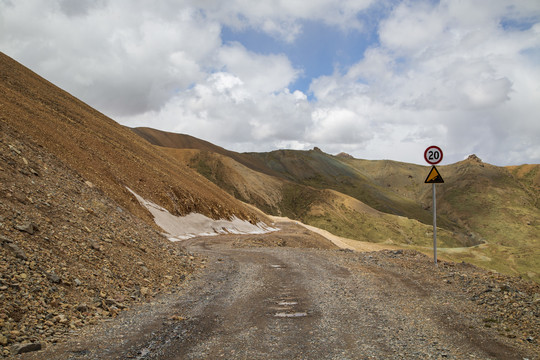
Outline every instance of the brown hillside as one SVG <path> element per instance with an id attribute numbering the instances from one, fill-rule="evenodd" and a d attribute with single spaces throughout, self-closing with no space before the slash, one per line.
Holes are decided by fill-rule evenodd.
<path id="1" fill-rule="evenodd" d="M 196 149 L 214 152 L 214 153 L 226 155 L 230 154 L 231 152 L 223 148 L 206 141 L 184 134 L 179 134 L 167 132 L 145 127 L 140 127 L 138 128 L 132 128 L 131 130 L 151 143 L 151 144 L 163 147 L 183 149 Z"/>
<path id="2" fill-rule="evenodd" d="M 115 317 L 120 311 L 131 306 L 133 302 L 143 301 L 182 282 L 193 266 L 186 254 L 139 218 L 129 212 L 40 146 L 21 139 L 19 132 L 0 121 L 0 356 L 12 354 L 21 342 L 38 342 L 45 346 L 61 339 L 64 334 L 105 318 Z"/>
<path id="3" fill-rule="evenodd" d="M 229 157 L 214 152 L 191 149 L 163 148 L 160 149 L 187 166 L 195 170 L 241 201 L 254 205 L 269 214 L 280 214 L 279 209 L 279 205 L 282 200 L 282 194 L 283 180 L 253 170 Z"/>
<path id="4" fill-rule="evenodd" d="M 419 245 L 428 247 L 432 220 L 431 206 L 432 202 L 431 186 L 424 183 L 430 167 L 387 160 L 379 161 L 356 159 L 344 155 L 332 156 L 315 150 L 305 151 L 280 150 L 267 153 L 251 153 L 239 154 L 226 151 L 217 156 L 209 146 L 184 157 L 185 163 L 231 194 L 274 215 L 285 215 L 349 238 L 381 242 L 391 241 L 422 249 Z M 437 186 L 438 207 L 437 218 L 441 240 L 440 247 L 458 247 L 459 249 L 440 250 L 446 257 L 458 261 L 464 260 L 491 269 L 540 281 L 540 256 L 539 171 L 540 165 L 526 165 L 503 168 L 484 163 L 472 154 L 468 159 L 457 163 L 438 167 L 445 181 Z M 246 170 L 239 171 L 241 163 L 235 162 L 239 157 L 267 170 L 248 174 Z M 352 205 L 353 200 L 391 216 L 387 221 L 384 217 L 370 215 Z M 265 183 L 268 173 L 276 174 L 271 179 L 282 181 L 280 187 L 268 184 L 256 190 L 250 188 L 250 184 Z M 176 148 L 186 146 L 181 140 L 185 135 L 166 136 L 179 142 L 170 145 Z M 329 188 L 347 196 L 330 196 Z M 188 146 L 199 146 L 195 141 Z M 270 189 L 266 194 L 259 189 Z M 243 164 L 252 170 L 256 167 Z"/>
<path id="5" fill-rule="evenodd" d="M 134 132 L 148 141 L 152 144 L 160 147 L 164 147 L 180 149 L 195 149 L 212 152 L 218 154 L 234 159 L 237 162 L 253 170 L 272 176 L 280 176 L 280 174 L 269 168 L 259 161 L 246 154 L 230 151 L 203 140 L 184 134 L 171 133 L 144 127 L 130 129 Z"/>
<path id="6" fill-rule="evenodd" d="M 289 181 L 279 177 L 273 177 L 253 170 L 228 157 L 208 151 L 185 149 L 161 148 L 166 152 L 188 166 L 194 169 L 242 201 L 252 204 L 269 214 L 289 217 L 348 238 L 378 243 L 428 245 L 432 242 L 431 227 L 418 221 L 378 211 L 354 198 L 332 190 L 314 188 Z M 450 247 L 462 245 L 451 232 L 440 228 L 439 235 L 440 245 Z"/>
<path id="7" fill-rule="evenodd" d="M 539 202 L 538 173 L 539 165 L 524 165 L 503 168 L 485 163 L 475 155 L 471 155 L 467 159 L 457 163 L 437 167 L 446 183 L 437 185 L 437 206 L 438 224 L 440 218 L 445 218 L 452 227 L 467 236 L 471 244 L 486 244 L 475 247 L 450 250 L 444 255 L 456 261 L 467 261 L 491 269 L 511 274 L 518 274 L 540 282 L 540 223 Z M 373 161 L 353 159 L 344 159 L 343 161 L 357 169 L 365 176 L 379 185 L 384 185 L 387 189 L 416 202 L 429 210 L 432 202 L 431 187 L 423 183 L 430 167 L 389 161 Z"/>
<path id="8" fill-rule="evenodd" d="M 0 54 L 0 77 L 1 121 L 18 133 L 22 141 L 31 141 L 53 154 L 87 180 L 93 183 L 113 199 L 133 213 L 151 223 L 150 215 L 142 208 L 126 188 L 127 186 L 143 197 L 163 206 L 173 213 L 182 215 L 192 212 L 198 212 L 213 218 L 227 218 L 233 215 L 256 222 L 256 215 L 235 200 L 216 186 L 191 170 L 176 163 L 173 159 L 158 151 L 140 137 L 32 72 L 3 54 Z"/>
<path id="9" fill-rule="evenodd" d="M 253 221 L 258 219 L 256 213 L 192 170 L 182 165 L 141 138 L 4 55 L 0 53 L 0 357 L 13 355 L 21 344 L 31 342 L 46 346 L 61 339 L 64 334 L 102 319 L 113 317 L 136 302 L 150 300 L 153 295 L 176 288 L 191 271 L 196 260 L 161 235 L 148 212 L 142 208 L 126 187 L 178 214 L 196 211 L 214 218 L 234 216 Z"/>
<path id="10" fill-rule="evenodd" d="M 534 191 L 530 191 L 530 195 L 534 200 L 537 207 L 540 208 L 540 164 L 524 164 L 526 165 L 514 166 L 508 166 L 507 168 L 519 181 L 525 185 L 525 188 L 529 188 Z"/>

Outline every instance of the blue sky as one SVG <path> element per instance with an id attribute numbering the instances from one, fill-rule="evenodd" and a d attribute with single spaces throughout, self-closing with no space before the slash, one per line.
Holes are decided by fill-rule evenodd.
<path id="1" fill-rule="evenodd" d="M 316 146 L 329 153 L 346 152 L 358 158 L 395 160 L 422 164 L 426 146 L 439 145 L 445 153 L 443 164 L 459 161 L 474 153 L 487 162 L 498 165 L 540 163 L 540 11 L 539 0 L 442 1 L 348 0 L 265 0 L 254 2 L 243 0 L 164 0 L 157 2 L 125 0 L 0 0 L 0 50 L 120 123 L 129 126 L 147 126 L 168 131 L 190 134 L 234 151 L 268 151 L 280 148 L 307 150 Z"/>
<path id="2" fill-rule="evenodd" d="M 292 44 L 260 31 L 250 29 L 236 30 L 225 26 L 222 30 L 222 39 L 225 43 L 232 42 L 239 42 L 249 50 L 260 54 L 284 53 L 289 59 L 294 67 L 302 71 L 297 80 L 288 87 L 292 90 L 299 90 L 311 97 L 309 89 L 312 79 L 325 75 L 332 75 L 335 71 L 341 72 L 360 60 L 363 56 L 364 51 L 379 40 L 375 28 L 369 28 L 361 30 L 354 29 L 348 31 L 322 23 L 313 21 L 301 21 L 302 32 Z"/>

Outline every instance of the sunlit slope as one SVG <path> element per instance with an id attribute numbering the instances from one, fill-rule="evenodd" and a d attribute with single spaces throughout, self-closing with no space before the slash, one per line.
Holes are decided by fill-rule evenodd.
<path id="1" fill-rule="evenodd" d="M 223 153 L 219 156 L 207 149 L 192 153 L 183 161 L 191 167 L 238 198 L 255 205 L 270 214 L 287 216 L 324 229 L 341 236 L 375 242 L 392 242 L 411 246 L 427 252 L 431 250 L 432 198 L 431 185 L 423 183 L 431 167 L 385 160 L 379 161 L 355 159 L 349 156 L 333 156 L 316 149 L 308 151 L 281 150 L 268 153 Z M 539 207 L 538 164 L 504 168 L 486 164 L 473 155 L 468 159 L 456 164 L 437 166 L 446 183 L 437 185 L 437 210 L 440 256 L 459 261 L 463 260 L 506 273 L 517 274 L 540 281 L 539 226 L 540 212 Z M 173 144 L 177 149 L 183 145 Z M 242 164 L 234 159 L 242 159 Z"/>
<path id="2" fill-rule="evenodd" d="M 241 201 L 254 205 L 268 214 L 281 214 L 280 209 L 282 198 L 282 191 L 284 184 L 282 180 L 253 170 L 243 165 L 231 158 L 217 153 L 204 150 L 190 149 L 179 149 L 175 148 L 159 147 L 158 149 L 166 153 L 186 166 L 191 168 L 234 196 Z"/>
<path id="3" fill-rule="evenodd" d="M 538 173 L 539 165 L 526 165 L 504 168 L 484 163 L 472 154 L 468 159 L 454 164 L 437 167 L 446 183 L 437 185 L 437 216 L 443 216 L 463 231 L 473 243 L 487 243 L 478 247 L 452 250 L 444 253 L 455 260 L 465 260 L 492 269 L 515 274 L 521 274 L 539 281 L 540 257 L 540 213 L 538 205 L 539 188 Z M 353 159 L 345 160 L 360 171 L 367 177 L 380 184 L 386 183 L 387 187 L 412 200 L 417 200 L 426 208 L 431 207 L 431 186 L 422 183 L 430 167 L 387 161 L 372 161 Z"/>
<path id="4" fill-rule="evenodd" d="M 0 52 L 0 121 L 21 135 L 23 140 L 35 143 L 58 158 L 65 164 L 79 173 L 84 180 L 91 182 L 120 204 L 149 223 L 153 223 L 151 216 L 138 203 L 126 187 L 130 188 L 145 198 L 165 207 L 174 214 L 185 214 L 195 211 L 214 218 L 228 217 L 235 215 L 240 218 L 255 221 L 257 216 L 249 209 L 221 189 L 192 170 L 178 163 L 129 130 L 62 90 Z"/>
<path id="5" fill-rule="evenodd" d="M 300 184 L 278 177 L 273 177 L 253 170 L 225 156 L 211 152 L 187 149 L 160 148 L 188 166 L 192 167 L 230 193 L 270 214 L 289 217 L 345 237 L 365 241 L 396 244 L 408 244 L 427 247 L 432 241 L 432 227 L 416 220 L 381 212 L 352 197 L 333 190 L 316 188 Z M 452 247 L 461 245 L 450 232 L 440 228 L 440 245 Z"/>
<path id="6" fill-rule="evenodd" d="M 432 214 L 429 208 L 429 203 L 424 202 L 423 194 L 431 187 L 423 183 L 428 171 L 421 166 L 390 161 L 367 161 L 329 155 L 316 149 L 308 151 L 280 150 L 267 153 L 248 153 L 254 158 L 260 161 L 283 177 L 293 182 L 321 189 L 331 189 L 350 196 L 382 212 L 414 219 L 426 224 L 432 224 Z M 439 218 L 438 225 L 446 229 L 460 233 L 460 227 L 447 219 L 444 215 Z M 364 164 L 368 164 L 368 170 L 364 169 Z"/>
<path id="7" fill-rule="evenodd" d="M 475 262 L 487 267 L 509 272 L 520 273 L 540 281 L 540 210 L 537 203 L 538 190 L 519 181 L 508 169 L 483 163 L 477 157 L 471 157 L 464 161 L 450 165 L 440 170 L 446 173 L 445 186 L 441 186 L 440 196 L 441 212 L 454 219 L 471 231 L 472 235 L 479 237 L 488 244 L 481 249 L 486 258 L 473 259 Z"/>
<path id="8" fill-rule="evenodd" d="M 519 182 L 521 182 L 526 190 L 535 201 L 536 207 L 540 208 L 540 164 L 524 164 L 526 165 L 514 166 L 510 166 L 506 167 Z"/>

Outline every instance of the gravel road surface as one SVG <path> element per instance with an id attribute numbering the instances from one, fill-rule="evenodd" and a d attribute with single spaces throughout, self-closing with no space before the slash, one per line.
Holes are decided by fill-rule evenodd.
<path id="1" fill-rule="evenodd" d="M 250 241 L 239 242 L 239 237 L 230 235 L 192 239 L 183 243 L 187 250 L 206 257 L 205 267 L 190 279 L 182 290 L 155 299 L 152 303 L 124 313 L 110 322 L 83 332 L 66 343 L 26 357 L 32 359 L 279 359 L 538 359 L 538 347 L 518 338 L 510 338 L 486 325 L 486 316 L 479 305 L 471 301 L 466 292 L 455 290 L 459 285 L 443 279 L 449 272 L 434 269 L 432 279 L 407 267 L 395 265 L 394 259 L 404 258 L 428 268 L 432 260 L 416 252 L 387 250 L 380 252 L 358 253 L 346 250 L 305 248 L 276 246 L 262 247 L 258 238 L 257 246 L 249 246 Z"/>

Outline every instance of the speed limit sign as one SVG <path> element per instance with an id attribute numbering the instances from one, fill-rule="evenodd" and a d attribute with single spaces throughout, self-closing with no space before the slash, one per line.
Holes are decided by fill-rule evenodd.
<path id="1" fill-rule="evenodd" d="M 426 162 L 432 165 L 435 165 L 441 162 L 443 158 L 443 153 L 441 149 L 437 146 L 429 146 L 425 151 L 424 156 L 424 160 L 425 158 Z"/>

